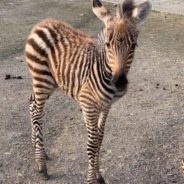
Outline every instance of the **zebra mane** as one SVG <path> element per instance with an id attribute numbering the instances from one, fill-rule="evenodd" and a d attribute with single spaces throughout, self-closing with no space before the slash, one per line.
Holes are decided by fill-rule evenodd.
<path id="1" fill-rule="evenodd" d="M 98 44 L 103 45 L 104 45 L 105 39 L 105 37 L 102 29 L 97 35 L 97 38 Z"/>

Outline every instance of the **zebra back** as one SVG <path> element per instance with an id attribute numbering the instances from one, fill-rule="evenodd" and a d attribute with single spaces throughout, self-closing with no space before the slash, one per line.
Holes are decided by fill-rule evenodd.
<path id="1" fill-rule="evenodd" d="M 81 87 L 85 82 L 89 73 L 89 70 L 91 62 L 90 58 L 93 54 L 94 45 L 94 41 L 91 36 L 89 36 L 75 29 L 66 23 L 65 22 L 49 19 L 47 19 L 36 25 L 32 30 L 27 40 L 25 51 L 26 61 L 33 78 L 33 83 L 44 83 L 45 87 L 49 88 L 51 84 L 52 85 L 56 85 L 60 87 L 69 95 L 77 99 Z"/>

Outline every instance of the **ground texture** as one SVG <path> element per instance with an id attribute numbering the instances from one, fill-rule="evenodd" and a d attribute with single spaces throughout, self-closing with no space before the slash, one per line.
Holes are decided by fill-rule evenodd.
<path id="1" fill-rule="evenodd" d="M 152 4 L 152 9 L 158 11 L 169 13 L 179 14 L 180 15 L 184 15 L 184 1 L 182 0 L 150 0 L 150 1 Z M 124 0 L 104 0 L 103 1 L 108 2 L 115 3 L 113 4 L 118 4 L 122 2 Z M 135 0 L 138 2 L 143 2 L 143 0 Z"/>
<path id="2" fill-rule="evenodd" d="M 102 173 L 108 184 L 173 184 L 171 183 L 183 184 L 184 182 L 180 167 L 180 162 L 184 155 L 184 49 L 184 17 L 156 12 L 152 12 L 149 18 L 141 30 L 136 56 L 129 75 L 129 89 L 127 95 L 112 106 L 107 122 L 105 137 L 101 153 Z M 28 110 L 28 100 L 31 93 L 31 80 L 24 61 L 23 50 L 26 38 L 29 33 L 31 28 L 35 23 L 44 18 L 51 17 L 61 19 L 69 22 L 74 26 L 95 35 L 101 29 L 102 25 L 92 13 L 90 2 L 83 0 L 70 1 L 58 0 L 34 0 L 30 1 L 26 0 L 5 0 L 0 2 L 0 114 L 0 184 L 42 184 L 46 183 L 57 184 L 82 184 L 85 180 L 87 164 L 86 145 L 86 131 L 81 112 L 78 104 L 58 90 L 49 99 L 45 109 L 44 124 L 45 141 L 46 149 L 51 159 L 48 163 L 48 170 L 51 175 L 51 179 L 47 182 L 42 180 L 35 172 L 34 154 L 31 143 L 31 128 Z M 14 76 L 14 79 L 4 80 L 9 78 L 9 75 Z M 23 79 L 16 79 L 19 75 Z"/>

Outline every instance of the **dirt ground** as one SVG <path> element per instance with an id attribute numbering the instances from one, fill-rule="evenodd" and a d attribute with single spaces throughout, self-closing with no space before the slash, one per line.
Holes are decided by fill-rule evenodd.
<path id="1" fill-rule="evenodd" d="M 180 162 L 184 155 L 184 33 L 184 16 L 152 12 L 144 26 L 142 27 L 135 59 L 128 77 L 130 82 L 127 94 L 112 107 L 106 125 L 105 137 L 101 154 L 102 172 L 108 184 L 183 184 L 184 180 L 180 167 Z M 23 50 L 26 38 L 32 26 L 41 19 L 49 17 L 61 19 L 69 22 L 74 26 L 95 35 L 102 26 L 101 22 L 92 14 L 90 1 L 80 0 L 70 1 L 58 0 L 34 0 L 30 1 L 26 0 L 1 0 L 0 5 L 0 116 L 0 184 L 81 184 L 85 181 L 87 165 L 86 144 L 86 130 L 78 104 L 58 90 L 54 93 L 48 101 L 45 109 L 44 124 L 45 143 L 47 151 L 51 159 L 48 163 L 48 171 L 52 178 L 48 181 L 43 181 L 35 172 L 34 152 L 31 143 L 31 128 L 28 110 L 28 100 L 31 93 L 31 80 L 24 61 Z M 13 75 L 14 79 L 6 80 L 8 74 Z M 21 75 L 22 79 L 15 79 Z"/>
<path id="2" fill-rule="evenodd" d="M 184 1 L 182 0 L 150 0 L 150 1 L 152 4 L 152 9 L 158 11 L 177 14 L 182 15 L 184 15 Z M 122 0 L 104 0 L 102 1 L 115 3 L 117 4 L 122 2 Z M 141 0 L 137 0 L 135 1 L 141 2 Z"/>

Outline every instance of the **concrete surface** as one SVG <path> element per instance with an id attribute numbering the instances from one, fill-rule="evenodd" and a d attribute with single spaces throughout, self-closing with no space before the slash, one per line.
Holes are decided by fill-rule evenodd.
<path id="1" fill-rule="evenodd" d="M 152 4 L 152 9 L 158 11 L 169 13 L 180 14 L 180 15 L 184 15 L 184 0 L 150 0 Z M 103 0 L 105 1 L 115 3 L 119 3 L 123 1 L 124 0 Z M 141 0 L 137 0 L 135 1 L 139 1 Z"/>
<path id="2" fill-rule="evenodd" d="M 152 12 L 149 18 L 141 30 L 139 41 L 135 59 L 133 63 L 128 77 L 130 82 L 129 89 L 125 97 L 118 101 L 112 108 L 107 121 L 106 128 L 105 137 L 101 154 L 101 166 L 102 172 L 108 184 L 184 184 L 184 179 L 180 167 L 181 160 L 184 156 L 184 59 L 184 17 L 164 13 Z M 8 0 L 0 2 L 0 118 L 0 184 L 82 184 L 85 180 L 87 166 L 86 143 L 86 130 L 78 104 L 64 95 L 58 89 L 48 101 L 45 110 L 45 115 L 43 119 L 44 125 L 45 141 L 46 149 L 51 159 L 48 163 L 48 170 L 51 175 L 51 179 L 45 183 L 36 173 L 35 169 L 34 154 L 31 143 L 31 129 L 28 108 L 28 101 L 31 91 L 31 82 L 29 74 L 24 61 L 23 50 L 26 38 L 32 26 L 37 22 L 46 17 L 55 17 L 69 22 L 73 25 L 92 34 L 96 34 L 102 25 L 93 14 L 91 10 L 91 4 L 85 0 L 68 1 L 60 0 L 34 0 L 30 1 L 26 0 Z M 22 75 L 22 80 L 15 79 L 5 80 L 6 73 L 16 76 Z"/>

